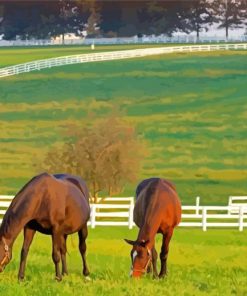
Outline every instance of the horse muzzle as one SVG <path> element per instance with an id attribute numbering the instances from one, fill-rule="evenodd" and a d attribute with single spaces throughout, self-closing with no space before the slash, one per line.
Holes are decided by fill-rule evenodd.
<path id="1" fill-rule="evenodd" d="M 133 269 L 131 268 L 129 276 L 131 277 L 129 278 L 133 278 L 137 279 L 142 277 L 142 276 L 145 272 L 145 270 L 139 270 Z"/>
<path id="2" fill-rule="evenodd" d="M 3 259 L 0 263 L 0 273 L 3 272 L 6 266 L 10 261 L 10 254 L 8 253 L 6 253 L 4 258 Z"/>
<path id="3" fill-rule="evenodd" d="M 0 266 L 0 273 L 4 271 L 5 266 Z"/>

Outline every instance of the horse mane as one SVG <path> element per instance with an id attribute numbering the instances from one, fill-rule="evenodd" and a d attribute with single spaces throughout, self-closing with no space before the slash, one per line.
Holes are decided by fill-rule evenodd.
<path id="1" fill-rule="evenodd" d="M 168 185 L 170 187 L 174 190 L 176 191 L 176 187 L 175 184 L 168 180 L 162 179 L 161 180 L 164 185 Z"/>
<path id="2" fill-rule="evenodd" d="M 157 186 L 160 180 L 161 179 L 156 178 L 156 179 L 151 180 L 147 185 L 145 189 L 145 193 L 143 194 L 145 194 L 144 205 L 145 209 L 147 209 L 149 204 L 153 197 L 157 189 Z"/>
<path id="3" fill-rule="evenodd" d="M 18 198 L 27 188 L 32 182 L 40 178 L 41 177 L 50 175 L 49 174 L 45 172 L 39 175 L 35 176 L 24 185 L 17 193 L 13 199 L 10 205 L 10 207 L 15 205 L 16 201 L 17 203 Z"/>
<path id="4" fill-rule="evenodd" d="M 153 178 L 145 179 L 139 183 L 136 189 L 136 198 L 137 200 L 138 196 L 141 192 L 141 191 L 145 189 L 145 191 L 150 184 L 152 182 L 156 180 L 160 180 L 160 178 L 154 177 Z"/>
<path id="5" fill-rule="evenodd" d="M 16 206 L 18 209 L 18 206 L 21 202 L 23 205 L 23 207 L 28 206 L 28 201 L 26 201 L 23 203 L 20 199 L 26 191 L 31 183 L 32 183 L 36 180 L 40 179 L 40 178 L 45 176 L 49 176 L 49 174 L 45 173 L 43 173 L 34 177 L 25 184 L 17 193 L 13 199 L 3 218 L 2 225 L 1 223 L 0 230 L 0 234 L 2 234 L 7 230 L 8 226 L 11 222 L 14 219 L 18 219 L 19 211 L 16 211 Z M 24 210 L 24 208 L 21 209 Z"/>
<path id="6" fill-rule="evenodd" d="M 30 183 L 36 179 L 37 179 L 38 176 L 36 176 L 34 177 L 25 184 L 16 194 L 13 200 L 21 194 L 27 187 Z"/>

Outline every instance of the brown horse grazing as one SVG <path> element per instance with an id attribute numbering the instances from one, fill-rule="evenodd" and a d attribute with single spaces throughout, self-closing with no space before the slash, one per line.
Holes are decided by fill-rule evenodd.
<path id="1" fill-rule="evenodd" d="M 24 227 L 24 240 L 21 255 L 20 267 L 18 276 L 19 280 L 24 279 L 24 273 L 28 251 L 36 231 L 52 236 L 52 256 L 56 272 L 56 279 L 60 281 L 63 275 L 67 273 L 66 258 L 66 239 L 68 234 L 78 232 L 79 238 L 79 248 L 83 262 L 83 273 L 86 277 L 89 273 L 85 258 L 87 231 L 87 222 L 90 216 L 90 208 L 88 200 L 89 196 L 87 188 L 84 181 L 78 177 L 65 174 L 55 175 L 54 176 L 44 173 L 35 177 L 26 184 L 16 195 L 4 216 L 0 230 L 0 273 L 10 261 L 12 256 L 12 245 L 20 232 Z M 62 259 L 62 275 L 60 272 L 59 263 Z"/>
<path id="2" fill-rule="evenodd" d="M 173 184 L 163 179 L 157 178 L 151 178 L 143 181 L 139 184 L 136 190 L 136 194 L 137 198 L 134 209 L 134 221 L 139 228 L 139 233 L 136 241 L 126 240 L 125 241 L 133 246 L 131 253 L 132 267 L 131 272 L 131 276 L 135 277 L 139 277 L 151 269 L 151 261 L 153 266 L 153 273 L 154 277 L 158 277 L 157 268 L 157 252 L 155 248 L 155 237 L 157 233 L 161 233 L 163 236 L 163 241 L 160 254 L 161 268 L 159 275 L 160 278 L 165 276 L 167 272 L 167 259 L 169 247 L 169 243 L 173 233 L 174 227 L 178 225 L 181 219 L 181 204 Z"/>

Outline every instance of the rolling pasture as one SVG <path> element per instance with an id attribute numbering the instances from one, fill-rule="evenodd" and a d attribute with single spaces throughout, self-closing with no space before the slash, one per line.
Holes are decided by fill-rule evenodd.
<path id="1" fill-rule="evenodd" d="M 247 106 L 246 96 L 247 66 L 247 51 L 224 51 L 220 52 L 194 53 L 181 53 L 127 60 L 73 65 L 49 69 L 11 77 L 0 80 L 0 123 L 1 127 L 0 166 L 0 194 L 14 194 L 29 179 L 36 173 L 33 163 L 42 159 L 51 145 L 61 146 L 66 138 L 67 126 L 71 124 L 82 125 L 90 124 L 88 114 L 95 114 L 99 119 L 108 115 L 112 109 L 119 108 L 124 115 L 126 120 L 136 126 L 139 135 L 147 141 L 149 154 L 143 161 L 143 169 L 139 179 L 152 176 L 163 176 L 175 182 L 183 204 L 195 203 L 195 196 L 200 195 L 203 204 L 226 204 L 229 195 L 246 195 L 247 190 L 246 153 L 247 147 L 246 128 Z M 5 49 L 0 51 L 0 62 L 2 66 L 12 63 L 8 57 L 15 51 L 14 63 L 60 55 L 82 52 L 85 48 L 76 47 L 70 48 L 19 49 L 20 54 L 16 55 L 17 49 Z M 135 184 L 130 184 L 121 195 L 133 195 Z M 113 49 L 107 46 L 101 50 Z"/>
<path id="2" fill-rule="evenodd" d="M 177 295 L 185 296 L 214 295 L 234 295 L 243 296 L 247 294 L 246 279 L 247 267 L 246 252 L 247 238 L 245 233 L 241 233 L 236 230 L 210 230 L 206 233 L 196 229 L 176 229 L 170 245 L 170 251 L 168 259 L 168 278 L 161 280 L 153 280 L 149 275 L 140 280 L 133 280 L 129 279 L 130 263 L 130 246 L 124 242 L 123 238 L 136 239 L 137 229 L 129 230 L 124 227 L 99 227 L 95 229 L 89 229 L 89 236 L 87 242 L 88 249 L 87 256 L 92 282 L 86 282 L 81 275 L 82 264 L 77 245 L 77 237 L 68 238 L 68 261 L 69 275 L 64 278 L 62 282 L 57 283 L 54 279 L 54 267 L 51 257 L 51 237 L 38 234 L 35 238 L 27 258 L 26 278 L 24 282 L 18 283 L 17 276 L 22 238 L 18 238 L 14 248 L 13 260 L 7 267 L 4 273 L 0 274 L 0 284 L 1 294 L 10 296 L 15 295 L 89 295 Z M 159 250 L 162 238 L 158 236 L 157 245 Z"/>
<path id="3" fill-rule="evenodd" d="M 138 134 L 144 138 L 148 144 L 149 155 L 143 161 L 143 169 L 139 179 L 152 176 L 161 176 L 175 181 L 183 204 L 195 203 L 195 196 L 200 195 L 203 204 L 226 204 L 229 195 L 246 195 L 247 189 L 246 153 L 247 149 L 246 119 L 247 115 L 246 85 L 247 79 L 247 51 L 228 51 L 226 52 L 186 53 L 173 54 L 136 59 L 75 65 L 54 68 L 7 78 L 0 80 L 0 125 L 1 129 L 0 144 L 0 194 L 13 194 L 36 173 L 33 163 L 40 161 L 52 145 L 61 146 L 67 136 L 66 131 L 69 124 L 84 125 L 90 124 L 87 116 L 93 114 L 99 119 L 109 115 L 112 109 L 119 109 L 127 121 L 136 126 Z M 22 237 L 19 236 L 14 246 L 13 260 L 0 277 L 0 295 L 155 295 L 177 295 L 181 296 L 204 295 L 247 295 L 246 279 L 247 269 L 246 251 L 247 239 L 245 231 L 218 229 L 209 229 L 206 233 L 199 229 L 176 229 L 170 245 L 170 251 L 168 259 L 168 277 L 163 280 L 153 280 L 149 275 L 140 280 L 134 281 L 128 278 L 130 266 L 130 246 L 123 241 L 124 238 L 135 239 L 137 235 L 137 228 L 130 230 L 126 227 L 99 227 L 89 230 L 87 255 L 92 281 L 88 282 L 81 277 L 82 263 L 77 247 L 78 243 L 75 235 L 68 239 L 68 262 L 69 274 L 58 284 L 54 279 L 54 267 L 51 256 L 51 238 L 40 234 L 36 235 L 28 257 L 25 282 L 18 283 L 17 278 Z M 57 48 L 0 49 L 0 66 L 6 66 L 36 59 L 87 52 L 87 48 L 73 47 Z M 122 195 L 133 195 L 135 184 L 127 186 Z M 157 237 L 156 247 L 160 251 L 161 237 Z M 120 48 L 103 47 L 98 50 L 112 50 Z"/>

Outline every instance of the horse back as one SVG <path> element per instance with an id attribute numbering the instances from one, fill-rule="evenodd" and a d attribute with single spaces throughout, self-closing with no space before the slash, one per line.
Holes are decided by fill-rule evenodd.
<path id="1" fill-rule="evenodd" d="M 68 174 L 54 174 L 53 176 L 57 179 L 62 180 L 66 180 L 70 182 L 79 188 L 79 189 L 83 194 L 88 203 L 89 203 L 89 198 L 90 196 L 88 188 L 85 181 L 81 178 L 80 177 Z"/>
<path id="2" fill-rule="evenodd" d="M 161 181 L 162 182 L 166 184 L 170 187 L 174 189 L 175 191 L 176 189 L 176 188 L 174 184 L 170 181 L 165 179 L 162 179 L 157 177 L 153 177 L 151 178 L 145 179 L 139 183 L 136 189 L 136 197 L 137 199 L 142 190 L 146 188 L 151 184 L 155 182 Z"/>
<path id="3" fill-rule="evenodd" d="M 180 223 L 181 219 L 181 203 L 178 195 L 174 187 L 170 185 L 172 183 L 165 181 L 167 180 L 162 180 L 159 184 L 159 185 L 157 189 L 157 202 L 159 205 L 160 210 L 162 217 L 162 223 L 164 227 L 174 227 L 178 225 Z"/>
<path id="4" fill-rule="evenodd" d="M 33 217 L 43 228 L 49 228 L 56 224 L 63 225 L 64 229 L 73 232 L 72 230 L 76 229 L 87 222 L 89 218 L 90 214 L 90 208 L 88 203 L 82 191 L 75 185 L 71 182 L 62 179 L 58 179 L 51 175 L 47 174 L 40 178 L 38 183 L 36 183 L 35 190 L 37 192 L 36 196 L 33 196 L 31 203 L 35 205 L 35 209 Z"/>
<path id="5" fill-rule="evenodd" d="M 68 211 L 68 207 L 69 208 L 76 210 L 75 208 L 81 209 L 82 213 L 89 209 L 89 205 L 87 197 L 88 197 L 84 192 L 84 187 L 82 187 L 83 183 L 80 183 L 80 178 L 76 179 L 76 176 L 67 175 L 67 176 L 59 179 L 52 176 L 48 179 L 46 185 L 49 196 L 48 198 L 51 205 L 57 209 L 61 208 L 61 210 Z"/>
<path id="6" fill-rule="evenodd" d="M 158 220 L 161 228 L 168 227 L 174 227 L 180 222 L 181 218 L 181 204 L 177 193 L 174 184 L 167 180 L 158 178 L 151 178 L 142 181 L 137 187 L 136 191 L 137 197 L 134 212 L 134 219 L 136 224 L 140 227 L 145 223 L 145 219 Z"/>

